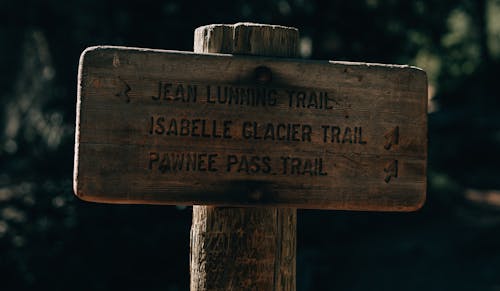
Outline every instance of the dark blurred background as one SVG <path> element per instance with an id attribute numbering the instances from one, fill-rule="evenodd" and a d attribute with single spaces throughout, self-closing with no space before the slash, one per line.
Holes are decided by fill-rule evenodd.
<path id="1" fill-rule="evenodd" d="M 298 227 L 297 290 L 500 290 L 500 123 L 498 86 L 500 82 L 500 0 L 414 1 L 378 0 L 326 1 L 285 0 L 227 1 L 109 1 L 97 0 L 37 1 L 2 1 L 0 6 L 0 290 L 188 290 L 189 272 L 189 236 L 191 209 L 172 206 L 136 206 L 91 204 L 77 200 L 72 192 L 72 176 L 77 67 L 80 53 L 88 46 L 102 44 L 185 50 L 192 50 L 194 28 L 205 24 L 247 21 L 294 26 L 301 31 L 300 51 L 303 58 L 407 64 L 416 65 L 427 71 L 429 79 L 429 182 L 427 203 L 421 211 L 413 213 L 383 213 L 299 210 Z"/>

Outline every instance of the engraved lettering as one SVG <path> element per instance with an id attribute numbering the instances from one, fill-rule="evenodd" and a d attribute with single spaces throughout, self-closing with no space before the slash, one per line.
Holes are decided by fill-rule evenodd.
<path id="1" fill-rule="evenodd" d="M 163 122 L 165 121 L 164 117 L 159 117 L 156 121 L 156 128 L 155 133 L 158 134 L 163 134 L 165 130 L 164 125 L 163 127 Z"/>
<path id="2" fill-rule="evenodd" d="M 252 124 L 250 123 L 252 122 L 244 122 L 243 124 L 242 137 L 244 137 L 246 139 L 250 139 L 252 137 L 252 133 L 250 129 Z"/>
<path id="3" fill-rule="evenodd" d="M 359 127 L 358 143 L 361 144 L 367 144 L 367 142 L 363 140 L 362 135 L 362 127 Z"/>
<path id="4" fill-rule="evenodd" d="M 262 159 L 262 165 L 263 163 L 262 172 L 266 174 L 267 174 L 271 172 L 271 164 L 270 166 L 271 158 L 268 156 L 264 156 Z"/>
<path id="5" fill-rule="evenodd" d="M 242 125 L 242 136 L 244 139 L 265 140 L 273 140 L 300 141 L 304 141 L 311 142 L 312 126 L 307 124 L 286 124 L 280 123 L 275 126 L 273 123 L 260 124 L 254 121 L 245 121 Z"/>
<path id="6" fill-rule="evenodd" d="M 167 135 L 173 135 L 177 136 L 178 135 L 177 124 L 176 119 L 171 119 L 171 120 L 168 131 L 167 130 Z"/>
<path id="7" fill-rule="evenodd" d="M 150 123 L 149 132 L 151 136 L 153 134 L 154 126 L 154 121 L 155 121 L 154 117 L 150 117 Z"/>
<path id="8" fill-rule="evenodd" d="M 201 134 L 197 132 L 198 130 L 198 123 L 202 120 L 198 119 L 194 119 L 192 120 L 191 129 L 191 136 L 195 137 L 199 137 L 200 135 Z"/>
<path id="9" fill-rule="evenodd" d="M 288 106 L 291 108 L 295 107 L 296 108 L 319 109 L 325 110 L 329 109 L 333 109 L 332 103 L 337 103 L 333 99 L 329 97 L 327 92 L 310 90 L 312 91 L 300 91 L 302 90 L 297 91 L 285 90 L 285 91 L 288 96 Z"/>
<path id="10" fill-rule="evenodd" d="M 340 131 L 340 127 L 336 126 L 333 126 L 332 129 L 332 137 L 331 141 L 332 143 L 336 141 L 338 143 L 340 143 L 340 137 L 339 139 Z"/>
<path id="11" fill-rule="evenodd" d="M 228 155 L 227 158 L 227 163 L 226 172 L 230 172 L 232 168 L 232 166 L 236 165 L 238 163 L 238 159 L 236 155 Z"/>
<path id="12" fill-rule="evenodd" d="M 181 84 L 183 83 L 175 84 L 169 82 L 165 83 L 159 80 L 157 88 L 157 94 L 151 96 L 152 100 L 157 101 L 166 101 L 170 102 L 173 101 L 188 102 L 195 103 L 197 100 L 197 86 L 189 84 Z"/>
<path id="13" fill-rule="evenodd" d="M 174 98 L 175 97 L 171 94 L 171 90 L 172 84 L 170 83 L 165 83 L 167 84 L 163 84 L 163 94 L 159 94 L 161 95 L 158 97 L 162 97 L 165 100 L 173 100 Z M 160 88 L 162 84 L 161 82 L 160 82 L 159 83 Z M 161 90 L 160 91 L 161 93 Z"/>
<path id="14" fill-rule="evenodd" d="M 325 92 L 324 95 L 324 105 L 325 103 L 324 108 L 327 109 L 333 109 L 333 106 L 329 105 L 328 104 L 329 101 L 331 101 L 338 104 L 337 102 L 329 97 L 328 96 L 327 92 Z"/>
<path id="15" fill-rule="evenodd" d="M 322 133 L 322 137 L 323 143 L 328 143 L 328 142 L 332 143 L 353 144 L 359 144 L 364 145 L 368 143 L 363 139 L 362 133 L 362 127 L 346 127 L 342 128 L 338 126 L 321 125 Z"/>
<path id="16" fill-rule="evenodd" d="M 352 144 L 352 132 L 350 127 L 346 127 L 344 131 L 343 140 L 342 138 L 342 143 L 344 143 L 348 142 Z"/>
<path id="17" fill-rule="evenodd" d="M 286 139 L 286 135 L 283 131 L 287 130 L 286 129 L 286 125 L 281 123 L 279 123 L 277 127 L 277 130 L 276 135 L 278 140 L 284 140 Z"/>
<path id="18" fill-rule="evenodd" d="M 210 137 L 210 133 L 206 131 L 208 130 L 207 129 L 206 120 L 202 120 L 202 127 L 201 136 L 206 138 Z M 213 120 L 213 127 L 211 128 L 215 129 L 216 127 L 216 122 L 217 121 Z M 216 131 L 211 134 L 214 134 L 214 137 L 219 137 L 221 136 L 216 136 Z"/>
<path id="19" fill-rule="evenodd" d="M 151 116 L 148 132 L 151 134 L 173 136 L 185 136 L 209 138 L 216 138 L 231 139 L 231 129 L 232 121 L 228 120 L 224 120 L 220 121 L 195 118 L 193 119 L 185 119 L 167 118 L 164 116 Z"/>
<path id="20" fill-rule="evenodd" d="M 180 136 L 185 136 L 189 135 L 189 132 L 190 120 L 185 119 L 181 119 L 181 125 L 180 132 Z"/>
<path id="21" fill-rule="evenodd" d="M 162 153 L 154 152 L 149 152 L 148 169 L 151 171 L 157 171 L 163 174 L 176 173 L 185 171 L 188 172 L 214 172 L 218 171 L 216 162 L 218 155 L 217 153 L 210 153 L 202 152 L 198 153 L 182 152 L 166 152 Z"/>
<path id="22" fill-rule="evenodd" d="M 268 105 L 273 106 L 275 106 L 277 103 L 277 94 L 278 96 L 277 90 L 273 89 L 270 89 L 268 92 Z"/>
<path id="23" fill-rule="evenodd" d="M 212 86 L 208 85 L 206 88 L 206 95 L 207 97 L 206 102 L 210 104 L 229 105 L 242 105 L 255 107 L 276 106 L 279 93 L 277 89 L 261 87 L 239 87 L 216 85 L 218 86 Z"/>
<path id="24" fill-rule="evenodd" d="M 161 94 L 162 88 L 162 83 L 160 82 L 158 82 L 158 93 L 155 95 L 153 95 L 151 96 L 153 100 L 159 100 L 161 95 L 163 94 Z"/>
<path id="25" fill-rule="evenodd" d="M 304 175 L 313 176 L 327 176 L 328 174 L 324 169 L 323 162 L 323 158 L 310 158 L 288 157 L 280 157 L 282 165 L 282 175 L 299 175 L 306 176 Z"/>
<path id="26" fill-rule="evenodd" d="M 274 140 L 275 138 L 275 133 L 273 124 L 270 123 L 266 128 L 264 135 L 264 140 L 269 139 Z"/>
<path id="27" fill-rule="evenodd" d="M 159 156 L 157 152 L 150 152 L 149 155 L 149 160 L 148 169 L 151 170 L 153 169 L 153 164 L 159 161 Z"/>
<path id="28" fill-rule="evenodd" d="M 318 98 L 317 94 L 313 91 L 312 91 L 309 96 L 309 101 L 307 105 L 307 108 L 318 108 L 319 102 L 318 103 Z"/>
<path id="29" fill-rule="evenodd" d="M 232 136 L 230 134 L 230 129 L 232 122 L 233 121 L 228 120 L 224 120 L 223 123 L 223 138 L 228 139 L 232 138 Z M 216 129 L 216 122 L 214 119 L 213 132 L 216 132 L 215 127 Z M 216 137 L 220 137 L 221 136 L 217 136 L 213 135 Z"/>
<path id="30" fill-rule="evenodd" d="M 219 155 L 217 154 L 208 154 L 208 171 L 213 172 L 217 171 L 217 168 L 215 166 L 216 161 L 215 158 Z"/>
<path id="31" fill-rule="evenodd" d="M 267 174 L 271 173 L 272 168 L 271 163 L 271 158 L 268 156 L 260 156 L 256 155 L 252 156 L 242 155 L 237 155 L 231 154 L 227 156 L 226 168 L 226 172 L 231 172 L 249 174 Z"/>
<path id="32" fill-rule="evenodd" d="M 325 125 L 321 125 L 321 127 L 323 130 L 323 142 L 325 143 L 327 142 L 328 132 L 329 126 Z"/>
<path id="33" fill-rule="evenodd" d="M 198 155 L 198 164 L 197 164 L 199 172 L 200 171 L 205 171 L 208 169 L 205 166 L 205 159 L 207 156 L 207 154 L 205 153 Z"/>
<path id="34" fill-rule="evenodd" d="M 305 100 L 306 96 L 305 92 L 301 91 L 298 91 L 296 95 L 296 107 L 306 108 L 305 107 Z"/>

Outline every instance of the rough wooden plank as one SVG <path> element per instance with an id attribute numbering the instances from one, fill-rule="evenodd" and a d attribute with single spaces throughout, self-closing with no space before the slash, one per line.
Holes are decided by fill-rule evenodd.
<path id="1" fill-rule="evenodd" d="M 116 47 L 92 47 L 82 54 L 80 66 L 75 165 L 75 191 L 79 197 L 88 201 L 131 203 L 247 205 L 286 206 L 304 208 L 405 211 L 418 209 L 425 201 L 427 144 L 427 83 L 425 73 L 419 69 L 407 66 L 321 61 L 195 53 Z M 168 163 L 166 158 L 183 154 L 185 159 L 197 159 L 196 169 L 172 170 L 173 162 Z M 257 67 L 270 68 L 272 81 L 262 83 L 255 76 Z M 235 195 L 228 190 L 250 189 Z"/>

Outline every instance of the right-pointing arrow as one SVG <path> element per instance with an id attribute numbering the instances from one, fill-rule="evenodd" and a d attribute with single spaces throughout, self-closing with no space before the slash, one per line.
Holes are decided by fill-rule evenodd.
<path id="1" fill-rule="evenodd" d="M 389 183 L 391 179 L 391 177 L 397 178 L 398 176 L 398 160 L 393 160 L 386 164 L 384 171 L 386 174 L 386 176 L 384 180 L 387 183 Z"/>
<path id="2" fill-rule="evenodd" d="M 384 135 L 384 136 L 386 139 L 386 144 L 385 142 L 384 148 L 387 150 L 391 149 L 392 145 L 398 145 L 399 141 L 399 126 L 397 126 L 391 130 Z"/>

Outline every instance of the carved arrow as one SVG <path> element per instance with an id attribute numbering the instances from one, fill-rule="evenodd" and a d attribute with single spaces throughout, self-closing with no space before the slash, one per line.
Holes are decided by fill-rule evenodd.
<path id="1" fill-rule="evenodd" d="M 385 149 L 387 150 L 391 149 L 392 145 L 398 145 L 399 141 L 399 126 L 396 126 L 396 127 L 385 134 L 384 137 L 386 138 L 386 142 L 384 146 Z"/>
<path id="2" fill-rule="evenodd" d="M 122 78 L 118 77 L 118 79 L 122 82 L 124 86 L 122 88 L 119 92 L 114 95 L 116 96 L 125 99 L 126 103 L 128 103 L 130 102 L 130 98 L 127 93 L 131 91 L 131 88 Z"/>
<path id="3" fill-rule="evenodd" d="M 386 172 L 385 182 L 388 183 L 390 182 L 391 178 L 392 177 L 397 178 L 398 176 L 398 160 L 394 160 L 388 163 L 387 163 L 384 169 L 385 174 Z"/>

